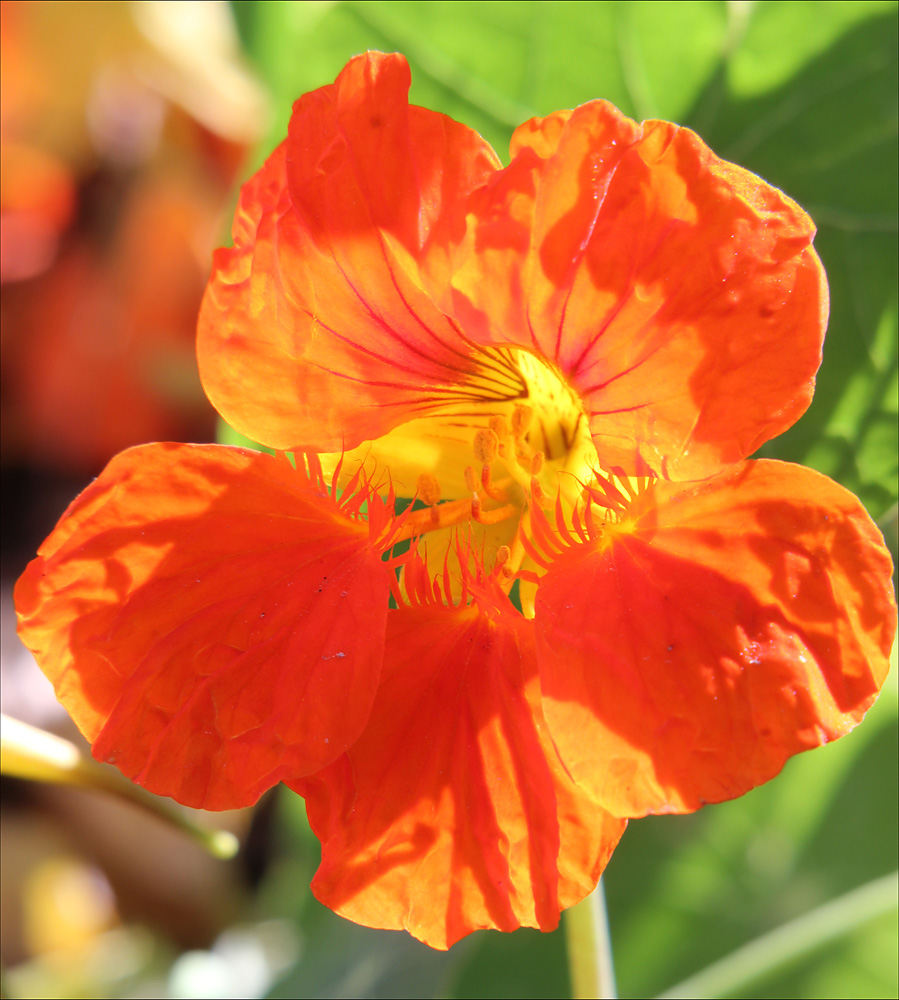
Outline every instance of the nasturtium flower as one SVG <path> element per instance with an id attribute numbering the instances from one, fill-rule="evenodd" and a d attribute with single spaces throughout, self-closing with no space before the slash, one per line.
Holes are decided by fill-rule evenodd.
<path id="1" fill-rule="evenodd" d="M 152 444 L 121 453 L 70 507 L 16 587 L 21 633 L 99 757 L 149 789 L 213 810 L 248 805 L 278 781 L 302 794 L 323 855 L 312 889 L 332 909 L 368 926 L 406 929 L 439 949 L 479 927 L 556 926 L 560 911 L 592 890 L 628 819 L 732 798 L 773 777 L 791 755 L 844 734 L 859 722 L 883 683 L 895 624 L 890 555 L 857 498 L 808 468 L 747 457 L 798 419 L 810 402 L 826 324 L 827 288 L 808 216 L 784 194 L 712 153 L 693 132 L 662 121 L 635 123 L 601 100 L 525 123 L 514 134 L 507 168 L 473 130 L 408 102 L 409 70 L 401 56 L 370 53 L 353 59 L 335 81 L 296 102 L 287 138 L 241 191 L 230 248 L 218 251 L 199 320 L 198 355 L 205 392 L 232 427 L 283 455 L 219 446 Z"/>

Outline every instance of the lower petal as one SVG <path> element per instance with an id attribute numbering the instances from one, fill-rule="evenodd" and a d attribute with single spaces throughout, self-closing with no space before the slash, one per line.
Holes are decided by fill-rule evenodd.
<path id="1" fill-rule="evenodd" d="M 390 612 L 384 678 L 366 732 L 348 754 L 322 773 L 291 786 L 306 797 L 310 823 L 323 844 L 322 864 L 312 885 L 317 897 L 340 914 L 365 925 L 406 930 L 433 947 L 444 949 L 477 928 L 508 930 L 524 925 L 550 930 L 557 925 L 560 911 L 592 890 L 625 825 L 594 805 L 566 776 L 544 728 L 530 623 L 509 612 L 496 621 L 474 607 L 407 607 Z"/>
<path id="2" fill-rule="evenodd" d="M 336 758 L 355 740 L 367 720 L 381 669 L 389 580 L 367 525 L 348 516 L 310 473 L 268 455 L 225 447 L 164 444 L 134 448 L 118 456 L 74 502 L 17 584 L 15 596 L 22 636 L 100 760 L 112 762 L 140 785 L 193 806 L 217 810 L 248 805 L 285 776 L 314 772 Z"/>
<path id="3" fill-rule="evenodd" d="M 547 719 L 560 755 L 575 778 L 615 815 L 692 811 L 704 804 L 737 796 L 773 777 L 791 755 L 847 733 L 860 721 L 884 681 L 895 624 L 890 559 L 879 533 L 855 497 L 818 473 L 782 462 L 748 462 L 699 485 L 656 483 L 632 521 L 611 527 L 609 538 L 571 547 L 558 556 L 540 582 L 536 603 L 538 654 Z"/>

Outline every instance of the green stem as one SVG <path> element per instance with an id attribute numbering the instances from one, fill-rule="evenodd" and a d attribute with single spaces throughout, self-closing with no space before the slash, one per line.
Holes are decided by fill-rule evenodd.
<path id="1" fill-rule="evenodd" d="M 578 904 L 565 912 L 565 931 L 573 1000 L 614 1000 L 617 996 L 607 911 L 601 879 L 595 890 Z"/>
<path id="2" fill-rule="evenodd" d="M 816 950 L 878 916 L 896 909 L 899 871 L 865 884 L 752 941 L 661 994 L 657 1000 L 672 998 L 714 998 L 731 995 L 782 967 Z"/>

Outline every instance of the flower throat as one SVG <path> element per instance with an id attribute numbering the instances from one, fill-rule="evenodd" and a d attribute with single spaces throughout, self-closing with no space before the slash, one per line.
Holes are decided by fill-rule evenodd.
<path id="1" fill-rule="evenodd" d="M 558 501 L 564 514 L 570 514 L 582 494 L 584 483 L 591 478 L 597 460 L 582 402 L 557 371 L 525 350 L 503 347 L 480 350 L 474 372 L 430 401 L 429 412 L 350 453 L 370 468 L 387 471 L 396 494 L 419 500 L 418 508 L 406 517 L 400 538 L 420 537 L 433 569 L 441 569 L 456 537 L 466 536 L 488 572 L 500 565 L 509 587 L 526 558 L 526 538 L 534 504 L 545 506 Z"/>

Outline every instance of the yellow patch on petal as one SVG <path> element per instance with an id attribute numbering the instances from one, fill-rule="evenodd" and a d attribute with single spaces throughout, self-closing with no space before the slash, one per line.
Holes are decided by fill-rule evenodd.
<path id="1" fill-rule="evenodd" d="M 481 553 L 489 570 L 499 549 L 506 546 L 509 587 L 516 571 L 527 564 L 527 556 L 519 535 L 528 528 L 529 511 L 534 503 L 549 504 L 558 496 L 567 515 L 581 500 L 583 484 L 591 478 L 596 456 L 581 399 L 553 367 L 524 349 L 504 347 L 477 350 L 475 373 L 463 382 L 442 386 L 421 409 L 425 411 L 387 434 L 345 453 L 321 456 L 325 472 L 332 477 L 341 461 L 338 485 L 342 486 L 362 466 L 371 481 L 393 488 L 397 496 L 419 500 L 430 509 L 411 514 L 404 530 L 405 537 L 422 537 L 431 567 L 440 572 L 448 559 L 451 571 L 458 570 L 451 540 L 461 531 L 469 532 L 473 547 Z"/>

